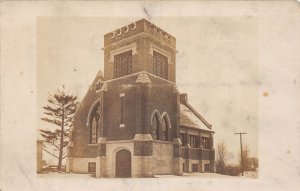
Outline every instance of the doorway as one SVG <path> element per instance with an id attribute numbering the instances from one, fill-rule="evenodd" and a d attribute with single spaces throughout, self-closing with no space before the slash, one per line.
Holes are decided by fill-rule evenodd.
<path id="1" fill-rule="evenodd" d="M 131 177 L 131 155 L 130 151 L 123 149 L 116 153 L 116 177 L 122 178 Z"/>

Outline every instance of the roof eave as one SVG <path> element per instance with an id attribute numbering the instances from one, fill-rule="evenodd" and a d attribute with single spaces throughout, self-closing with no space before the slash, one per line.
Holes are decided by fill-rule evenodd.
<path id="1" fill-rule="evenodd" d="M 211 130 L 207 130 L 196 127 L 189 126 L 185 125 L 181 125 L 180 123 L 180 127 L 193 129 L 197 130 L 202 131 L 213 133 L 215 133 L 215 131 Z"/>

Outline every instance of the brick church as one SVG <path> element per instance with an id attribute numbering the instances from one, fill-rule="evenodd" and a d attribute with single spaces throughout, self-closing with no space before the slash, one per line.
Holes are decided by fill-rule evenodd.
<path id="1" fill-rule="evenodd" d="M 188 103 L 187 94 L 180 93 L 176 86 L 176 39 L 165 31 L 146 20 L 142 19 L 115 30 L 104 35 L 104 74 L 98 73 L 81 103 L 74 117 L 67 157 L 67 172 L 80 173 L 95 173 L 97 177 L 151 177 L 164 174 L 183 175 L 183 173 L 202 172 L 215 172 L 215 154 L 213 146 L 213 136 L 214 132 L 211 125 Z"/>

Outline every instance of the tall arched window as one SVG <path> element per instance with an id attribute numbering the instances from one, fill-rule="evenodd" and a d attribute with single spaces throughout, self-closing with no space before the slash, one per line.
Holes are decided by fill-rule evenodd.
<path id="1" fill-rule="evenodd" d="M 153 130 L 152 135 L 154 140 L 158 140 L 159 138 L 159 119 L 157 115 L 154 115 L 154 116 L 152 120 L 152 132 Z"/>
<path id="2" fill-rule="evenodd" d="M 165 117 L 163 117 L 162 122 L 162 133 L 161 140 L 165 140 L 168 141 L 168 127 L 169 129 L 167 118 Z"/>
<path id="3" fill-rule="evenodd" d="M 90 144 L 94 144 L 97 143 L 98 138 L 99 124 L 100 114 L 99 109 L 100 103 L 95 106 L 91 115 L 90 122 L 90 138 L 89 142 Z"/>

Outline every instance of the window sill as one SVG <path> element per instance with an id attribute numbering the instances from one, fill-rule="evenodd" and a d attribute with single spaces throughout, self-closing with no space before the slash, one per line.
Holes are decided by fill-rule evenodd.
<path id="1" fill-rule="evenodd" d="M 160 140 L 153 140 L 153 142 L 162 143 L 168 144 L 172 144 L 174 143 L 170 141 Z"/>
<path id="2" fill-rule="evenodd" d="M 96 143 L 92 143 L 94 144 L 88 144 L 88 146 L 98 146 L 100 144 Z"/>

